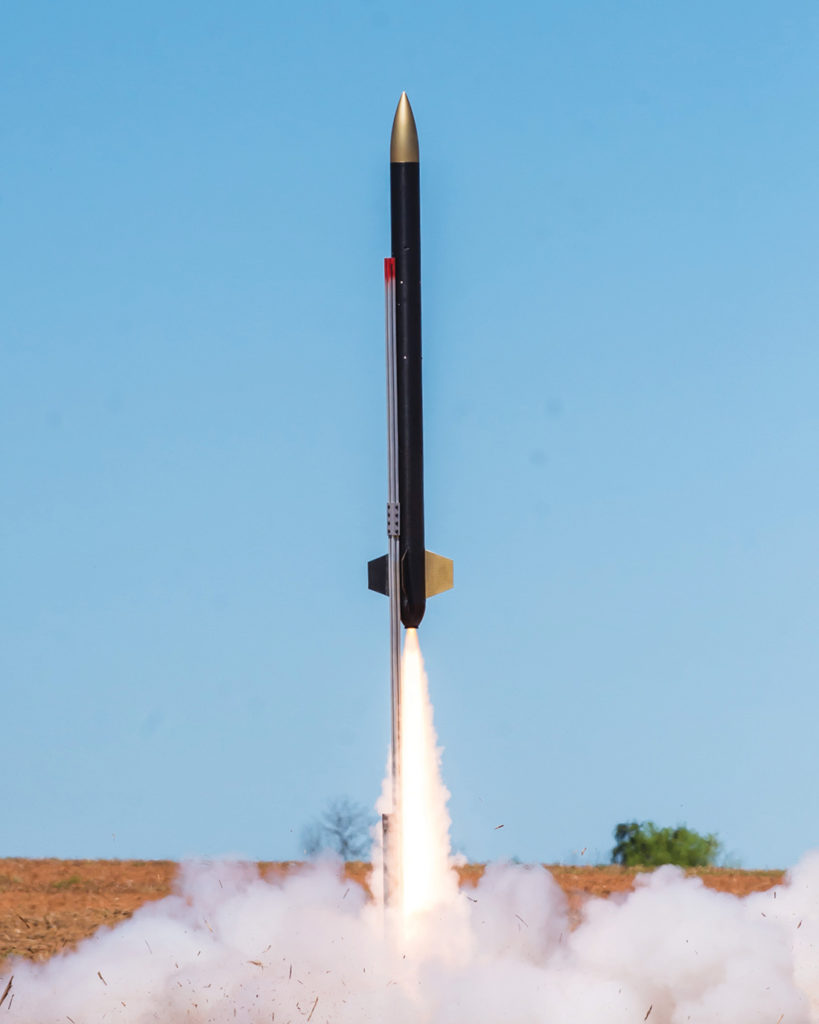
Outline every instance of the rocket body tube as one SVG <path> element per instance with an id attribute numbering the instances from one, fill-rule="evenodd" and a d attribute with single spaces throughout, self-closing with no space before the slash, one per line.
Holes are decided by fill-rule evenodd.
<path id="1" fill-rule="evenodd" d="M 423 452 L 423 407 L 422 394 L 419 163 L 415 161 L 391 162 L 391 206 L 392 254 L 395 261 L 396 285 L 396 327 L 399 499 L 401 510 L 400 553 L 401 569 L 401 619 L 405 627 L 416 628 L 424 616 L 426 602 L 425 567 Z"/>

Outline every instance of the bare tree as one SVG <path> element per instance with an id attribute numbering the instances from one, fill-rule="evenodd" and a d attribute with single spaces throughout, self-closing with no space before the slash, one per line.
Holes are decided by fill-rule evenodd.
<path id="1" fill-rule="evenodd" d="M 318 819 L 308 824 L 303 830 L 302 837 L 304 852 L 309 856 L 315 856 L 325 850 L 332 850 L 345 861 L 366 859 L 369 853 L 371 841 L 369 831 L 373 818 L 364 806 L 343 796 L 330 801 Z"/>

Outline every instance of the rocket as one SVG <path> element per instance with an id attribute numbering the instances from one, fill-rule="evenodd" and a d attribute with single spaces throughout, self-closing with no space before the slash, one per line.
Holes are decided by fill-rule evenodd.
<path id="1" fill-rule="evenodd" d="M 453 587 L 453 561 L 425 549 L 423 457 L 423 427 L 421 327 L 419 148 L 415 121 L 406 93 L 402 93 L 394 118 L 390 146 L 390 188 L 392 255 L 384 261 L 386 346 L 388 486 L 387 519 L 388 553 L 368 563 L 368 587 L 389 597 L 391 702 L 391 768 L 392 809 L 382 815 L 384 862 L 384 907 L 401 907 L 403 899 L 403 828 L 401 762 L 403 673 L 401 663 L 401 626 L 416 630 L 425 615 L 426 598 Z"/>
<path id="2" fill-rule="evenodd" d="M 387 359 L 388 457 L 389 499 L 387 509 L 387 530 L 395 556 L 388 554 L 368 563 L 368 588 L 394 598 L 399 607 L 401 623 L 407 628 L 418 628 L 425 614 L 426 598 L 453 587 L 453 561 L 425 549 L 423 458 L 423 422 L 421 332 L 420 189 L 418 136 L 412 110 L 405 91 L 399 101 L 393 124 L 390 145 L 390 194 L 392 257 L 385 260 Z"/>

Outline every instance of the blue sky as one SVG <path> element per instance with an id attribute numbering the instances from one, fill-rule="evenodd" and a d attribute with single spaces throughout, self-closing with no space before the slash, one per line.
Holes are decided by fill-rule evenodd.
<path id="1" fill-rule="evenodd" d="M 382 259 L 389 251 L 387 141 L 400 90 L 412 100 L 421 142 L 427 524 L 428 546 L 455 559 L 456 590 L 431 602 L 421 630 L 458 847 L 475 859 L 606 860 L 615 823 L 638 818 L 718 832 L 729 854 L 747 867 L 786 866 L 818 843 L 819 537 L 817 294 L 819 13 L 813 3 L 482 3 L 170 3 L 6 4 L 0 33 L 1 463 L 0 675 L 3 695 L 3 856 L 174 857 L 236 853 L 268 859 L 298 856 L 302 827 L 339 793 L 372 804 L 385 767 L 389 727 L 386 601 L 366 590 L 366 561 L 384 551 L 385 462 Z"/>

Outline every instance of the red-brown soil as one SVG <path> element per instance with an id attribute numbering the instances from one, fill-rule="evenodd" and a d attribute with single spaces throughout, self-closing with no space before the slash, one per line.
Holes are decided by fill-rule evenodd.
<path id="1" fill-rule="evenodd" d="M 178 864 L 168 861 L 33 860 L 10 858 L 0 860 L 0 962 L 13 955 L 42 961 L 86 938 L 103 925 L 113 925 L 132 914 L 141 904 L 169 895 Z M 583 900 L 591 896 L 604 897 L 631 889 L 637 870 L 612 866 L 548 866 L 567 896 L 575 919 Z M 783 880 L 782 871 L 744 871 L 724 868 L 691 871 L 709 887 L 739 895 L 770 888 Z M 370 866 L 357 861 L 346 865 L 347 878 L 365 885 Z M 293 862 L 260 864 L 263 874 L 268 877 L 282 876 L 298 865 Z M 475 885 L 483 872 L 483 865 L 470 865 L 460 869 L 462 885 Z"/>

